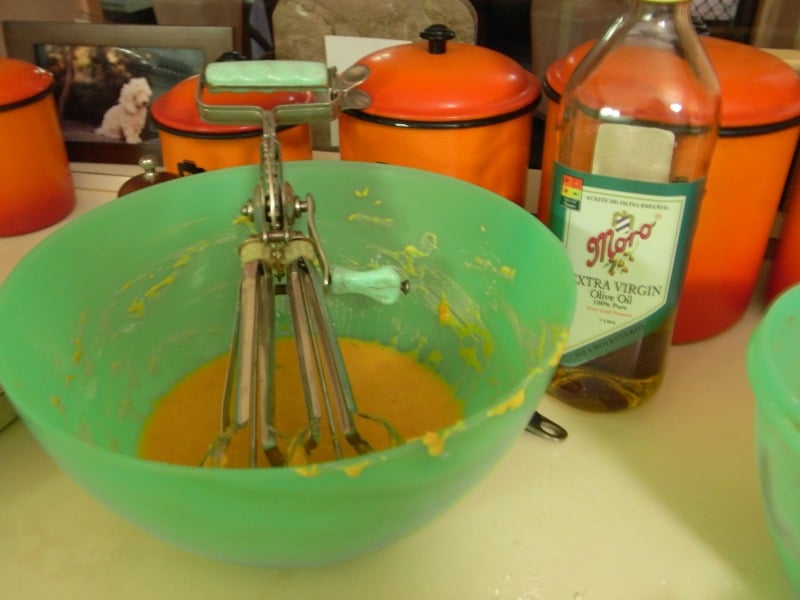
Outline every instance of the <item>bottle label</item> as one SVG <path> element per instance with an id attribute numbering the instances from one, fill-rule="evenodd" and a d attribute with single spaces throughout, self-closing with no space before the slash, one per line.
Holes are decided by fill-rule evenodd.
<path id="1" fill-rule="evenodd" d="M 704 185 L 704 179 L 683 183 L 652 183 L 594 174 L 573 170 L 556 162 L 554 172 L 550 228 L 563 242 L 572 262 L 578 291 L 576 311 L 562 363 L 567 366 L 578 365 L 630 344 L 656 330 L 676 307 L 688 259 L 688 253 Z"/>

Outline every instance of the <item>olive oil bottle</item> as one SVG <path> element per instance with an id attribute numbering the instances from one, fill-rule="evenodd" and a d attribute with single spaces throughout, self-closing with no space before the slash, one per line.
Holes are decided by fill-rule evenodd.
<path id="1" fill-rule="evenodd" d="M 563 402 L 588 410 L 611 411 L 634 407 L 655 393 L 662 382 L 674 319 L 707 172 L 717 135 L 720 95 L 715 72 L 692 25 L 689 0 L 631 0 L 626 11 L 578 65 L 563 93 L 557 127 L 550 228 L 561 238 L 572 260 L 578 291 L 578 305 L 564 356 L 548 391 Z"/>

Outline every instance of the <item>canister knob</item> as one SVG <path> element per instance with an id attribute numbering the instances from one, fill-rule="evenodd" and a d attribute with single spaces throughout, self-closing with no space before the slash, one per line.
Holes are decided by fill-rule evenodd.
<path id="1" fill-rule="evenodd" d="M 432 24 L 420 33 L 420 37 L 428 41 L 428 52 L 431 54 L 444 54 L 446 51 L 446 45 L 447 41 L 452 40 L 455 36 L 455 32 L 443 24 Z"/>
<path id="2" fill-rule="evenodd" d="M 156 158 L 151 155 L 145 155 L 139 159 L 138 164 L 145 172 L 135 176 L 126 181 L 120 188 L 118 192 L 118 197 L 150 186 L 165 181 L 177 178 L 176 174 L 163 171 L 157 171 L 158 164 Z"/>

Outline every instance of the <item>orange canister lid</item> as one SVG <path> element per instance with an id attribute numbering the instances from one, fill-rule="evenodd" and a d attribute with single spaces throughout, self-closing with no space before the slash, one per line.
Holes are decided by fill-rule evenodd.
<path id="1" fill-rule="evenodd" d="M 744 44 L 718 38 L 703 36 L 702 41 L 719 80 L 721 95 L 720 119 L 721 135 L 737 131 L 757 133 L 760 128 L 771 130 L 800 124 L 800 77 L 784 61 L 760 49 Z M 546 95 L 552 100 L 558 102 L 571 75 L 595 42 L 587 41 L 578 46 L 565 56 L 551 64 L 546 73 L 544 87 Z"/>
<path id="2" fill-rule="evenodd" d="M 541 87 L 535 76 L 509 57 L 487 48 L 451 41 L 455 34 L 444 25 L 432 25 L 419 35 L 426 41 L 394 46 L 370 54 L 357 62 L 369 67 L 371 73 L 358 88 L 370 95 L 371 105 L 359 112 L 369 115 L 404 121 L 424 121 L 445 122 L 475 120 L 499 116 L 532 107 L 540 99 Z"/>
<path id="3" fill-rule="evenodd" d="M 156 99 L 151 105 L 151 116 L 159 129 L 197 137 L 232 137 L 260 135 L 261 129 L 255 125 L 213 124 L 205 121 L 200 115 L 196 102 L 198 75 L 194 75 L 180 82 Z M 242 93 L 230 92 L 211 93 L 208 89 L 203 89 L 201 97 L 203 102 L 210 105 L 240 105 L 259 106 L 265 109 L 270 109 L 278 105 L 310 102 L 313 98 L 313 93 L 304 91 L 292 92 L 246 92 Z"/>
<path id="4" fill-rule="evenodd" d="M 9 110 L 36 100 L 50 93 L 55 79 L 49 71 L 22 60 L 10 58 L 0 58 L 0 110 Z"/>

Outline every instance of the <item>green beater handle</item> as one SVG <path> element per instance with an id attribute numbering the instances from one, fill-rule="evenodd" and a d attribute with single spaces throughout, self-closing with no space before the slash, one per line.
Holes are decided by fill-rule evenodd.
<path id="1" fill-rule="evenodd" d="M 324 63 L 308 61 L 268 60 L 255 60 L 253 61 L 232 61 L 211 63 L 206 66 L 204 75 L 206 83 L 211 91 L 228 91 L 237 92 L 260 91 L 328 89 L 330 82 L 329 70 Z"/>
<path id="2" fill-rule="evenodd" d="M 263 125 L 264 111 L 260 106 L 234 105 L 207 105 L 200 100 L 203 86 L 211 93 L 224 92 L 251 92 L 300 91 L 311 92 L 316 100 L 309 102 L 293 103 L 275 106 L 272 111 L 278 124 L 286 125 L 316 121 L 330 121 L 334 116 L 335 109 L 329 101 L 333 74 L 324 63 L 308 61 L 273 60 L 235 61 L 209 63 L 206 67 L 198 86 L 197 104 L 201 117 L 208 122 L 222 124 Z"/>
<path id="3" fill-rule="evenodd" d="M 400 273 L 395 267 L 386 266 L 364 271 L 356 271 L 334 266 L 331 273 L 331 292 L 335 294 L 360 294 L 387 305 L 395 303 L 399 298 L 401 293 L 408 293 L 408 282 L 402 280 Z"/>

